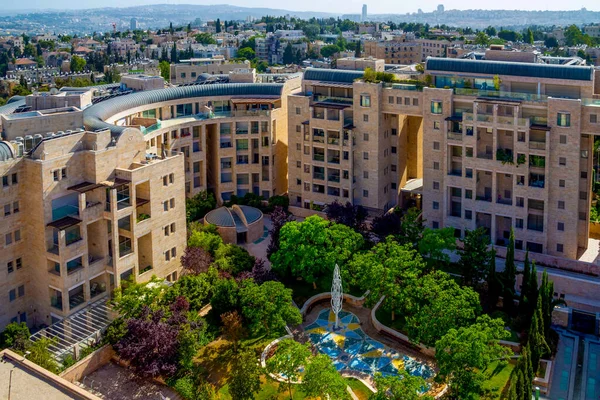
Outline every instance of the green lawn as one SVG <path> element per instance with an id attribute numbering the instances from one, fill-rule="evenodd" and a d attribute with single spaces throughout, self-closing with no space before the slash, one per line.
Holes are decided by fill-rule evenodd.
<path id="1" fill-rule="evenodd" d="M 484 390 L 487 394 L 480 398 L 487 400 L 495 400 L 500 399 L 503 391 L 509 380 L 511 372 L 515 367 L 515 363 L 510 362 L 504 366 L 501 366 L 498 361 L 491 363 L 489 367 L 484 372 L 487 378 L 483 386 Z"/>
<path id="2" fill-rule="evenodd" d="M 356 379 L 350 378 L 345 378 L 346 381 L 355 394 L 359 399 L 360 400 L 368 400 L 369 396 L 372 394 L 371 390 L 366 387 L 362 382 Z"/>
<path id="3" fill-rule="evenodd" d="M 312 284 L 301 280 L 287 280 L 283 281 L 284 285 L 288 288 L 292 289 L 293 293 L 293 300 L 300 309 L 309 298 L 317 294 L 331 291 L 332 275 L 321 279 L 316 282 L 316 290 Z M 365 294 L 360 290 L 350 287 L 344 287 L 344 292 L 359 297 Z"/>

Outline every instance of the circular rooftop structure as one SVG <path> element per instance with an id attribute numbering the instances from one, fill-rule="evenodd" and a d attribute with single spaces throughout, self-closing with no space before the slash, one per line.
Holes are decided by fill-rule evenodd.
<path id="1" fill-rule="evenodd" d="M 263 213 L 258 209 L 253 207 L 242 205 L 234 205 L 230 208 L 224 206 L 208 212 L 204 218 L 204 224 L 212 224 L 216 226 L 220 234 L 225 242 L 240 244 L 240 243 L 253 242 L 261 238 L 263 234 L 264 225 L 263 220 Z"/>
<path id="2" fill-rule="evenodd" d="M 12 147 L 11 145 L 5 142 L 1 141 L 0 142 L 0 162 L 8 161 L 9 160 L 14 158 Z"/>

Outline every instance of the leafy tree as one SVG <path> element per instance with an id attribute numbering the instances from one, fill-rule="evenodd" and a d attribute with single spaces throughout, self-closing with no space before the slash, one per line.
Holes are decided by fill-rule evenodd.
<path id="1" fill-rule="evenodd" d="M 489 44 L 489 40 L 490 40 L 488 36 L 484 31 L 481 31 L 476 34 L 475 43 L 475 44 L 479 45 L 486 46 Z"/>
<path id="2" fill-rule="evenodd" d="M 229 392 L 233 400 L 250 400 L 254 399 L 256 394 L 260 391 L 261 383 L 260 377 L 261 373 L 261 369 L 252 350 L 246 350 L 237 355 L 231 373 L 229 380 Z"/>
<path id="3" fill-rule="evenodd" d="M 510 353 L 509 349 L 499 344 L 499 340 L 505 339 L 508 334 L 504 329 L 504 322 L 500 319 L 492 319 L 486 314 L 477 319 L 475 324 L 457 329 L 451 329 L 441 339 L 436 342 L 436 358 L 439 369 L 439 376 L 450 380 L 450 389 L 453 396 L 462 399 L 476 399 L 481 391 L 481 386 L 485 378 L 483 372 L 493 360 L 508 357 Z"/>
<path id="4" fill-rule="evenodd" d="M 488 36 L 493 37 L 497 35 L 497 32 L 496 28 L 492 26 L 488 26 L 485 30 L 485 32 Z"/>
<path id="5" fill-rule="evenodd" d="M 285 380 L 286 388 L 292 400 L 292 385 L 299 380 L 300 374 L 299 368 L 305 365 L 311 353 L 309 344 L 301 344 L 292 339 L 285 339 L 278 343 L 277 348 L 274 354 L 266 363 L 268 372 L 283 376 Z M 280 385 L 280 391 L 283 387 L 283 381 Z"/>
<path id="6" fill-rule="evenodd" d="M 534 312 L 528 334 L 528 344 L 531 351 L 531 363 L 533 367 L 534 373 L 537 372 L 539 366 L 539 362 L 542 356 L 551 353 L 544 334 L 544 324 L 542 312 L 542 299 L 538 297 L 537 306 Z"/>
<path id="7" fill-rule="evenodd" d="M 330 276 L 336 264 L 343 266 L 359 250 L 363 247 L 363 237 L 347 226 L 325 220 L 318 216 L 313 215 L 300 222 L 293 221 L 286 224 L 280 230 L 280 249 L 271 255 L 272 268 L 281 276 L 287 276 L 302 277 L 306 282 L 315 284 L 316 280 L 325 275 Z"/>
<path id="8" fill-rule="evenodd" d="M 520 33 L 510 30 L 500 30 L 502 31 L 498 32 L 498 37 L 504 40 L 514 42 L 522 40 L 522 36 Z"/>
<path id="9" fill-rule="evenodd" d="M 220 236 L 217 234 L 204 231 L 193 231 L 190 236 L 188 240 L 188 247 L 199 247 L 206 251 L 209 255 L 214 257 L 218 249 L 223 246 L 223 242 Z"/>
<path id="10" fill-rule="evenodd" d="M 333 56 L 337 53 L 343 50 L 336 45 L 327 45 L 322 47 L 321 46 L 320 52 L 323 57 L 328 58 L 332 57 Z"/>
<path id="11" fill-rule="evenodd" d="M 465 237 L 463 241 L 463 248 L 460 252 L 461 256 L 459 263 L 464 284 L 474 287 L 479 286 L 480 282 L 486 275 L 489 269 L 492 258 L 494 255 L 494 251 L 488 249 L 490 238 L 486 233 L 484 228 L 481 227 L 471 231 L 466 231 Z"/>
<path id="12" fill-rule="evenodd" d="M 490 309 L 494 309 L 498 302 L 499 297 L 503 290 L 502 282 L 496 271 L 496 263 L 495 250 L 494 254 L 491 260 L 488 273 L 487 274 L 487 292 L 488 304 Z"/>
<path id="13" fill-rule="evenodd" d="M 71 72 L 82 72 L 86 65 L 86 60 L 83 58 L 76 55 L 71 56 L 71 61 L 70 66 Z"/>
<path id="14" fill-rule="evenodd" d="M 385 237 L 389 235 L 396 235 L 400 234 L 401 226 L 401 218 L 402 214 L 399 209 L 394 209 L 394 211 L 385 213 L 380 216 L 374 217 L 371 226 L 371 231 L 381 237 Z"/>
<path id="15" fill-rule="evenodd" d="M 292 298 L 292 290 L 287 288 L 279 282 L 269 281 L 259 285 L 251 281 L 246 281 L 246 285 L 241 288 L 239 294 L 242 313 L 249 323 L 250 328 L 255 334 L 264 333 L 268 334 L 283 330 L 286 324 L 296 325 L 302 323 L 302 318 L 297 308 L 293 305 Z"/>
<path id="16" fill-rule="evenodd" d="M 256 57 L 255 52 L 254 50 L 249 47 L 243 47 L 238 50 L 237 54 L 237 58 L 251 60 L 255 58 Z"/>
<path id="17" fill-rule="evenodd" d="M 207 251 L 200 247 L 187 247 L 184 252 L 183 256 L 181 258 L 181 263 L 184 270 L 190 273 L 197 274 L 207 272 L 213 261 L 212 257 L 210 255 Z"/>
<path id="18" fill-rule="evenodd" d="M 159 64 L 160 74 L 166 82 L 170 82 L 170 66 L 169 62 L 165 59 L 163 57 L 163 59 Z M 163 47 L 163 53 L 166 53 L 166 47 Z M 189 214 L 190 212 L 188 208 L 188 210 L 188 222 L 190 219 Z M 187 205 L 187 200 L 186 202 L 186 207 Z M 165 54 L 162 55 L 165 56 Z M 194 220 L 196 219 L 191 219 Z"/>
<path id="19" fill-rule="evenodd" d="M 225 313 L 220 316 L 222 324 L 221 332 L 225 338 L 233 344 L 233 350 L 237 353 L 239 341 L 245 336 L 246 331 L 244 327 L 242 318 L 236 310 L 229 312 Z"/>
<path id="20" fill-rule="evenodd" d="M 360 40 L 356 42 L 355 55 L 356 58 L 360 58 L 361 56 L 361 42 Z"/>
<path id="21" fill-rule="evenodd" d="M 364 223 L 368 214 L 365 208 L 359 205 L 354 205 L 349 202 L 342 204 L 336 200 L 332 203 L 328 204 L 325 208 L 325 212 L 328 219 L 336 223 L 345 225 L 359 232 L 365 231 L 365 225 Z"/>
<path id="22" fill-rule="evenodd" d="M 280 234 L 281 228 L 287 223 L 296 219 L 290 214 L 281 206 L 276 206 L 271 214 L 271 222 L 272 226 L 269 232 L 270 234 L 270 242 L 267 248 L 267 258 L 270 258 L 272 254 L 279 250 Z"/>
<path id="23" fill-rule="evenodd" d="M 260 285 L 265 282 L 270 281 L 276 280 L 275 274 L 265 265 L 265 261 L 262 259 L 256 259 L 251 271 L 241 272 L 237 277 L 238 280 L 251 279 L 256 283 Z"/>
<path id="24" fill-rule="evenodd" d="M 555 48 L 559 47 L 559 45 L 558 40 L 554 37 L 546 37 L 546 38 L 544 41 L 544 46 L 547 48 Z"/>
<path id="25" fill-rule="evenodd" d="M 216 28 L 215 32 L 217 33 L 220 33 L 221 31 L 221 22 L 219 18 L 218 17 L 215 23 L 215 28 Z"/>
<path id="26" fill-rule="evenodd" d="M 210 33 L 203 32 L 195 36 L 195 38 L 196 42 L 204 45 L 213 44 L 217 44 L 216 40 L 213 37 Z"/>
<path id="27" fill-rule="evenodd" d="M 574 46 L 584 44 L 590 46 L 594 45 L 589 35 L 583 33 L 577 26 L 573 24 L 568 27 L 564 32 L 566 46 Z"/>
<path id="28" fill-rule="evenodd" d="M 549 346 L 552 341 L 551 331 L 552 315 L 554 308 L 558 305 L 565 305 L 564 299 L 554 299 L 554 286 L 553 281 L 549 280 L 548 275 L 545 269 L 542 276 L 542 282 L 539 291 L 539 297 L 541 302 L 543 323 L 544 327 L 544 335 Z"/>
<path id="29" fill-rule="evenodd" d="M 248 251 L 241 247 L 233 244 L 223 244 L 217 248 L 214 254 L 215 258 L 215 266 L 220 270 L 231 274 L 236 275 L 244 271 L 250 271 L 254 265 L 255 259 Z"/>
<path id="30" fill-rule="evenodd" d="M 206 191 L 202 191 L 195 195 L 194 197 L 186 199 L 186 205 L 187 221 L 190 222 L 199 220 L 205 216 L 208 212 L 216 207 L 216 200 L 214 194 L 210 192 Z M 168 77 L 164 79 L 168 81 Z M 166 65 L 169 67 L 170 71 L 170 66 Z"/>
<path id="31" fill-rule="evenodd" d="M 55 359 L 53 355 L 49 349 L 50 346 L 56 346 L 57 342 L 56 339 L 45 338 L 41 338 L 33 342 L 32 342 L 26 346 L 26 351 L 29 351 L 30 353 L 27 357 L 28 360 L 53 373 L 58 373 L 58 366 Z"/>
<path id="32" fill-rule="evenodd" d="M 239 309 L 239 287 L 237 283 L 234 279 L 221 279 L 217 280 L 213 288 L 213 294 L 210 300 L 213 312 L 217 315 L 221 315 L 225 313 Z"/>
<path id="33" fill-rule="evenodd" d="M 0 348 L 10 348 L 14 351 L 21 354 L 24 353 L 29 342 L 29 338 L 31 335 L 26 323 L 22 322 L 21 323 L 13 322 L 6 326 L 5 330 L 0 333 Z"/>
<path id="34" fill-rule="evenodd" d="M 302 382 L 301 389 L 309 398 L 326 398 L 340 400 L 349 399 L 350 397 L 347 391 L 347 385 L 345 381 L 332 363 L 331 358 L 323 353 L 313 357 L 306 367 Z"/>
<path id="35" fill-rule="evenodd" d="M 442 229 L 425 229 L 418 244 L 419 253 L 429 262 L 433 265 L 439 265 L 443 263 L 449 263 L 450 259 L 447 251 L 456 249 L 456 240 L 454 236 L 454 229 L 451 227 L 447 227 Z"/>
<path id="36" fill-rule="evenodd" d="M 173 43 L 173 45 L 171 49 L 171 54 L 170 59 L 172 63 L 177 63 L 179 59 L 178 58 L 178 50 L 176 46 L 176 43 Z"/>
<path id="37" fill-rule="evenodd" d="M 391 313 L 394 320 L 394 313 L 408 303 L 407 296 L 407 288 L 414 285 L 414 283 L 425 268 L 425 264 L 418 253 L 408 245 L 400 245 L 389 236 L 386 241 L 378 243 L 369 252 L 357 253 L 347 266 L 341 268 L 344 280 L 352 285 L 358 286 L 361 290 L 370 291 L 366 301 L 371 306 L 377 302 L 384 295 L 385 299 L 382 305 L 383 309 Z"/>
<path id="38" fill-rule="evenodd" d="M 198 274 L 186 274 L 182 276 L 171 286 L 167 290 L 164 297 L 163 304 L 170 304 L 183 295 L 190 304 L 190 310 L 198 311 L 208 304 L 213 294 L 213 288 L 218 279 L 218 271 L 214 268 L 210 268 L 207 272 Z"/>
<path id="39" fill-rule="evenodd" d="M 418 248 L 418 243 L 422 235 L 425 228 L 423 224 L 424 221 L 421 218 L 421 212 L 417 207 L 412 207 L 402 216 L 401 223 L 401 234 L 397 237 L 400 243 L 410 243 L 414 248 Z"/>
<path id="40" fill-rule="evenodd" d="M 436 271 L 417 280 L 411 287 L 406 289 L 408 301 L 403 312 L 406 316 L 406 332 L 411 340 L 431 346 L 447 332 L 451 329 L 458 329 L 472 323 L 481 312 L 478 293 L 468 287 L 461 287 L 447 274 L 441 271 Z"/>
<path id="41" fill-rule="evenodd" d="M 134 318 L 140 315 L 144 308 L 156 309 L 165 289 L 165 285 L 163 284 L 163 280 L 154 277 L 150 282 L 140 283 L 130 283 L 121 286 L 115 289 L 112 303 L 115 310 L 125 319 Z"/>
<path id="42" fill-rule="evenodd" d="M 433 400 L 433 397 L 428 395 L 421 395 L 421 393 L 426 386 L 425 380 L 419 376 L 414 376 L 406 371 L 399 371 L 398 375 L 385 377 L 380 374 L 375 376 L 375 384 L 377 391 L 369 397 L 369 400 Z"/>
<path id="43" fill-rule="evenodd" d="M 534 36 L 532 31 L 529 27 L 527 30 L 526 42 L 530 44 L 533 44 L 534 42 Z"/>

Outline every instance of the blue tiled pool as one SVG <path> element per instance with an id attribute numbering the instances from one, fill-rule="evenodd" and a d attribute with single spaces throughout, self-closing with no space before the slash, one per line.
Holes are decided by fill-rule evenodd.
<path id="1" fill-rule="evenodd" d="M 427 380 L 435 375 L 431 367 L 384 345 L 366 335 L 361 328 L 359 319 L 353 314 L 342 310 L 339 315 L 339 323 L 340 329 L 333 332 L 333 328 L 335 321 L 335 316 L 329 308 L 320 312 L 316 321 L 305 329 L 310 341 L 315 345 L 320 352 L 328 355 L 333 360 L 334 364 L 339 371 L 356 371 L 373 375 L 380 373 L 385 376 L 397 375 L 399 370 L 405 370 L 415 376 L 420 376 Z"/>

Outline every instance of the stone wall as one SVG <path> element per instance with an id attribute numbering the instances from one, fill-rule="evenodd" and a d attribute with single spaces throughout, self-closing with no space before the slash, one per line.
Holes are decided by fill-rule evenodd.
<path id="1" fill-rule="evenodd" d="M 91 354 L 81 360 L 61 373 L 60 377 L 72 383 L 80 381 L 86 376 L 89 375 L 98 369 L 110 362 L 111 358 L 116 354 L 111 345 L 105 345 Z"/>

